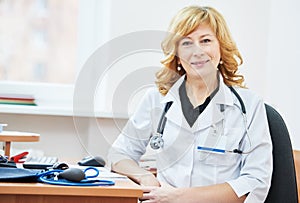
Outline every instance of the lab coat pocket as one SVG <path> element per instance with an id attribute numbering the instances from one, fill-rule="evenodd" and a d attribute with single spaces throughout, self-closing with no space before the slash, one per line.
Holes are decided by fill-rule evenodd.
<path id="1" fill-rule="evenodd" d="M 223 154 L 212 153 L 206 152 L 209 153 L 206 158 L 203 161 L 203 163 L 207 165 L 218 166 L 232 166 L 237 164 L 239 157 L 241 156 L 235 153 L 221 153 Z M 202 151 L 201 153 L 203 153 Z"/>
<path id="2" fill-rule="evenodd" d="M 217 144 L 215 148 L 218 149 L 222 149 L 218 151 L 226 150 L 224 151 L 226 152 L 218 153 L 212 152 L 198 151 L 199 156 L 199 160 L 204 164 L 214 166 L 234 166 L 239 162 L 240 154 L 229 152 L 227 151 L 232 151 L 235 149 L 239 149 L 239 145 L 242 139 L 245 132 L 246 131 L 242 128 L 224 128 L 223 137 L 222 135 L 220 140 L 222 140 L 223 141 L 218 144 Z"/>
<path id="3" fill-rule="evenodd" d="M 225 153 L 223 154 L 211 154 L 205 159 L 203 165 L 202 163 L 202 168 L 208 171 L 210 171 L 209 173 L 211 177 L 210 177 L 214 184 L 223 183 L 229 180 L 231 180 L 237 178 L 239 174 L 240 170 L 241 155 L 240 154 L 232 153 Z"/>

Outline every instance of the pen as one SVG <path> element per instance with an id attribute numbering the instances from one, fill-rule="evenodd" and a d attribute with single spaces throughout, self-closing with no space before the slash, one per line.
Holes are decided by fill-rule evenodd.
<path id="1" fill-rule="evenodd" d="M 225 150 L 221 149 L 214 148 L 204 147 L 198 146 L 197 149 L 199 150 L 208 151 L 221 153 L 225 153 Z"/>

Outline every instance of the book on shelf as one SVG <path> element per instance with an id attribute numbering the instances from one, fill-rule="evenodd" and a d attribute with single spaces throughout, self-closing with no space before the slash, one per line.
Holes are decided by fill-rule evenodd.
<path id="1" fill-rule="evenodd" d="M 0 93 L 0 104 L 4 104 L 19 105 L 25 105 L 36 106 L 35 99 L 33 95 L 23 94 L 4 93 Z"/>

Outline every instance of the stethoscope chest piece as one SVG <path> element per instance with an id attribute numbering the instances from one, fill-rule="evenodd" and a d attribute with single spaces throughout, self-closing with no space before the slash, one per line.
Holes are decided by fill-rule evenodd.
<path id="1" fill-rule="evenodd" d="M 163 141 L 162 134 L 160 133 L 155 132 L 157 133 L 153 134 L 150 140 L 150 144 L 151 148 L 156 150 L 162 148 L 164 144 L 164 139 Z"/>

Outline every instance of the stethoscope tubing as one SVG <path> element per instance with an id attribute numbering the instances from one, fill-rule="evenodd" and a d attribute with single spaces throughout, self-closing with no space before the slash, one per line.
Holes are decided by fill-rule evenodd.
<path id="1" fill-rule="evenodd" d="M 70 181 L 63 179 L 54 180 L 54 178 L 46 178 L 52 175 L 53 176 L 55 176 L 64 171 L 59 169 L 52 170 L 39 174 L 38 179 L 39 182 L 56 185 L 69 186 L 110 186 L 115 185 L 115 182 L 112 180 L 106 180 L 90 179 L 87 178 L 94 178 L 98 176 L 99 174 L 99 170 L 93 167 L 89 167 L 85 169 L 84 172 L 85 173 L 89 170 L 94 170 L 96 173 L 92 175 L 84 177 L 86 178 L 80 181 L 81 182 L 76 182 Z"/>
<path id="2" fill-rule="evenodd" d="M 167 102 L 160 118 L 156 133 L 150 137 L 150 144 L 151 148 L 155 150 L 159 149 L 164 145 L 163 134 L 164 129 L 166 124 L 166 120 L 167 120 L 165 116 L 167 112 L 171 106 L 173 102 Z M 245 126 L 245 130 L 246 132 L 241 141 L 243 141 L 245 138 L 247 136 L 250 142 L 250 150 L 245 152 L 239 149 L 235 149 L 231 151 L 229 150 L 222 150 L 225 152 L 243 154 L 248 154 L 254 150 L 252 149 L 251 148 L 251 143 L 250 138 L 248 134 L 247 121 L 246 113 L 246 109 L 244 103 L 242 99 L 235 89 L 231 86 L 228 86 L 228 87 L 238 100 L 241 106 L 241 113 L 243 117 L 243 121 Z M 221 106 L 221 110 L 223 113 L 224 109 L 224 106 Z"/>

